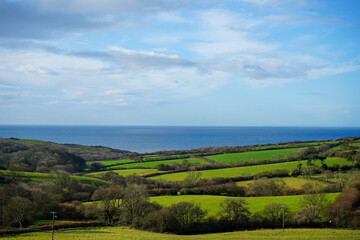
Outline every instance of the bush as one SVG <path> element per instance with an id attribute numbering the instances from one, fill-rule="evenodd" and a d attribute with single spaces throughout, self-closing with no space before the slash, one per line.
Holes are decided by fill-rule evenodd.
<path id="1" fill-rule="evenodd" d="M 276 178 L 270 178 L 272 179 L 266 178 L 261 178 L 259 179 L 254 181 L 254 183 L 249 186 L 248 191 L 248 195 L 253 196 L 275 196 L 284 195 L 286 185 L 284 181 L 282 179 Z"/>

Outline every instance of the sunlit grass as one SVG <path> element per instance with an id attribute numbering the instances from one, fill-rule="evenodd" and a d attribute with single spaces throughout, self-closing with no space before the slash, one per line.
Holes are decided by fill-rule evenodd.
<path id="1" fill-rule="evenodd" d="M 289 240 L 293 239 L 312 240 L 320 240 L 336 239 L 353 240 L 360 239 L 360 230 L 328 229 L 285 229 L 284 233 L 282 229 L 266 230 L 243 231 L 211 234 L 191 235 L 183 235 L 163 234 L 137 230 L 123 227 L 95 227 L 97 228 L 76 229 L 72 229 L 64 231 L 56 231 L 54 239 L 69 240 L 115 240 L 119 239 L 134 240 L 154 240 L 159 239 L 163 240 L 206 239 L 210 240 L 227 239 L 250 239 L 254 240 L 273 239 L 285 239 Z M 13 236 L 7 236 L 6 239 L 37 240 L 46 240 L 51 239 L 51 231 L 48 232 L 30 233 Z"/>

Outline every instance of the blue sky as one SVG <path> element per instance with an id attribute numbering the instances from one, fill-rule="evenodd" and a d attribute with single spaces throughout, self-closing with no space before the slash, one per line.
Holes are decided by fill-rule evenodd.
<path id="1" fill-rule="evenodd" d="M 360 13 L 360 1 L 354 0 L 333 1 L 315 0 L 197 0 L 101 0 L 0 0 L 0 124 L 100 125 L 159 125 L 228 126 L 313 126 L 360 127 Z"/>

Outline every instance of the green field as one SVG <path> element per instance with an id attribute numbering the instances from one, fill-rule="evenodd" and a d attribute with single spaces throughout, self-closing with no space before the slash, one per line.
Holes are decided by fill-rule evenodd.
<path id="1" fill-rule="evenodd" d="M 327 186 L 328 184 L 318 181 L 304 178 L 296 177 L 286 177 L 284 178 L 279 178 L 282 180 L 286 183 L 287 187 L 291 188 L 300 189 L 305 184 L 311 182 L 316 182 L 322 184 L 323 186 Z M 247 181 L 243 181 L 237 182 L 238 187 L 239 186 L 248 187 L 248 185 L 253 183 L 254 181 L 255 180 L 251 180 Z"/>
<path id="2" fill-rule="evenodd" d="M 137 230 L 123 227 L 96 227 L 98 228 L 76 229 L 72 229 L 64 231 L 56 231 L 55 234 L 54 239 L 68 240 L 111 240 L 119 239 L 134 240 L 154 240 L 159 239 L 163 240 L 204 239 L 212 240 L 225 239 L 250 239 L 254 240 L 267 239 L 284 239 L 289 240 L 293 239 L 312 240 L 320 240 L 336 239 L 353 240 L 360 239 L 360 230 L 327 229 L 285 229 L 285 233 L 281 229 L 267 230 L 244 231 L 196 235 L 183 235 L 163 234 Z M 51 239 L 51 232 L 29 233 L 6 237 L 6 239 L 27 240 L 46 240 Z"/>
<path id="3" fill-rule="evenodd" d="M 229 198 L 238 198 L 236 197 L 219 196 L 205 195 L 181 195 L 179 196 L 163 196 L 151 197 L 150 200 L 164 206 L 168 206 L 182 201 L 193 202 L 197 204 L 200 204 L 202 208 L 208 210 L 208 215 L 212 215 L 217 216 L 217 214 L 220 209 L 220 203 Z M 282 204 L 286 204 L 292 212 L 298 212 L 299 208 L 299 202 L 302 196 L 303 195 L 293 195 L 291 196 L 282 196 L 260 197 L 242 197 L 249 203 L 249 208 L 252 213 L 263 209 L 266 205 L 270 203 L 277 202 Z M 325 195 L 329 196 L 328 197 L 330 202 L 334 202 L 339 193 L 330 193 Z"/>
<path id="4" fill-rule="evenodd" d="M 268 159 L 266 160 L 271 160 L 284 159 L 292 154 L 294 154 L 299 150 L 302 148 L 289 148 L 289 149 L 267 150 L 261 151 L 257 151 L 238 153 L 221 154 L 217 155 L 207 156 L 207 158 L 213 160 L 217 162 L 226 162 L 228 163 L 232 161 L 242 160 L 243 162 L 247 162 L 251 160 L 258 161 Z"/>
<path id="5" fill-rule="evenodd" d="M 223 177 L 225 178 L 243 176 L 252 176 L 261 172 L 279 169 L 286 169 L 286 167 L 290 171 L 298 165 L 298 161 L 289 162 L 270 164 L 266 164 L 251 166 L 239 167 L 218 169 L 212 170 L 207 170 L 199 171 L 201 174 L 201 178 L 208 178 Z M 160 175 L 159 176 L 149 177 L 152 179 L 164 179 L 168 181 L 181 181 L 185 179 L 188 174 L 187 172 L 179 172 L 181 173 L 176 173 Z M 347 165 L 352 164 L 345 159 L 339 158 L 329 158 L 324 161 L 328 166 L 341 165 Z M 302 160 L 304 161 L 300 161 L 303 166 L 307 166 L 307 160 Z M 318 160 L 314 162 L 318 167 L 322 163 Z"/>
<path id="6" fill-rule="evenodd" d="M 183 162 L 183 160 L 187 160 L 191 165 L 195 165 L 196 163 L 203 164 L 209 164 L 208 162 L 202 159 L 194 158 L 188 158 L 184 159 L 167 160 L 161 161 L 149 161 L 145 162 L 135 163 L 124 164 L 120 166 L 114 166 L 106 168 L 108 169 L 112 169 L 121 167 L 122 168 L 134 168 L 139 167 L 150 168 L 154 168 L 159 164 L 170 165 L 168 164 L 175 163 L 182 164 Z"/>
<path id="7" fill-rule="evenodd" d="M 355 176 L 359 177 L 360 173 L 360 171 L 348 171 L 350 172 L 346 172 L 334 173 L 329 176 L 325 176 L 325 174 L 318 174 L 311 176 L 313 177 L 328 180 L 334 182 L 347 181 L 351 176 Z"/>
<path id="8" fill-rule="evenodd" d="M 118 175 L 126 176 L 134 174 L 142 176 L 147 174 L 160 172 L 162 172 L 156 169 L 122 169 L 120 170 L 111 170 L 111 172 L 114 172 L 120 174 Z M 87 176 L 98 176 L 110 171 L 102 171 L 100 172 L 96 172 L 87 174 Z"/>
<path id="9" fill-rule="evenodd" d="M 56 174 L 41 173 L 31 172 L 15 172 L 16 176 L 16 178 L 19 178 L 19 181 L 25 181 L 23 182 L 32 181 L 40 182 L 43 181 L 49 181 L 55 178 Z M 96 186 L 106 186 L 110 185 L 110 183 L 104 180 L 99 179 L 90 177 L 80 176 L 72 176 L 70 175 L 71 178 L 76 179 L 79 183 L 93 184 Z M 12 173 L 8 170 L 0 170 L 0 173 L 6 178 L 10 178 Z"/>
<path id="10" fill-rule="evenodd" d="M 217 214 L 220 209 L 220 205 L 224 200 L 229 199 L 235 199 L 239 197 L 220 196 L 208 195 L 180 195 L 178 196 L 162 196 L 150 197 L 150 202 L 156 202 L 165 207 L 171 206 L 173 204 L 178 203 L 184 201 L 189 202 L 193 202 L 200 205 L 203 209 L 208 210 L 208 216 L 212 215 L 217 217 Z M 279 196 L 257 197 L 241 197 L 248 202 L 249 206 L 250 212 L 254 213 L 254 212 L 262 210 L 267 204 L 275 202 L 286 204 L 292 212 L 298 212 L 299 208 L 299 202 L 302 196 L 303 195 L 293 195 L 289 196 Z M 334 202 L 336 198 L 340 193 L 329 193 L 325 195 L 327 195 L 330 202 Z M 82 205 L 99 204 L 101 202 L 92 201 L 94 202 L 83 202 Z"/>
<path id="11" fill-rule="evenodd" d="M 87 162 L 87 165 L 89 165 L 96 162 L 97 163 L 99 163 L 103 165 L 104 166 L 106 166 L 118 164 L 129 163 L 133 162 L 133 160 L 127 159 L 119 159 L 117 160 L 98 161 L 91 161 Z"/>
<path id="12" fill-rule="evenodd" d="M 144 155 L 143 157 L 143 161 L 151 161 L 166 160 L 170 160 L 183 159 L 188 157 L 190 155 L 188 154 L 172 155 L 157 155 L 153 154 L 151 155 Z"/>
<path id="13" fill-rule="evenodd" d="M 343 158 L 327 158 L 325 162 L 328 165 L 326 166 L 332 167 L 336 165 L 344 166 L 345 165 L 352 165 L 352 162 L 349 161 Z M 315 165 L 320 166 L 321 164 L 321 162 L 320 161 L 316 161 Z"/>
<path id="14" fill-rule="evenodd" d="M 205 179 L 208 178 L 222 177 L 226 178 L 229 177 L 248 176 L 252 176 L 258 173 L 271 170 L 280 169 L 286 169 L 286 167 L 290 171 L 298 165 L 298 161 L 293 161 L 295 162 L 290 162 L 271 164 L 253 166 L 239 167 L 220 169 L 197 171 L 201 173 L 201 178 Z M 185 179 L 188 174 L 187 172 L 180 172 L 178 173 L 167 174 L 151 177 L 149 178 L 154 179 L 164 179 L 168 181 L 181 181 Z M 306 161 L 301 161 L 302 165 L 306 164 Z"/>

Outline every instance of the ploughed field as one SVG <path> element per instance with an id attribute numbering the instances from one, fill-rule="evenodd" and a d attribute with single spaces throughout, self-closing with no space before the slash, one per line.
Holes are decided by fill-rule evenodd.
<path id="1" fill-rule="evenodd" d="M 206 239 L 212 240 L 225 239 L 250 239 L 254 240 L 273 239 L 287 239 L 316 240 L 325 240 L 336 239 L 353 240 L 360 239 L 360 230 L 327 229 L 285 229 L 284 233 L 281 229 L 267 230 L 242 231 L 210 234 L 190 235 L 177 235 L 156 233 L 120 227 L 97 227 L 99 228 L 75 229 L 63 231 L 56 231 L 55 234 L 54 239 L 68 240 L 113 240 L 117 239 L 136 240 L 154 240 L 159 239 L 163 240 Z M 5 239 L 28 240 L 44 240 L 51 239 L 51 231 L 47 232 L 41 232 L 21 234 L 16 236 L 9 236 Z"/>

